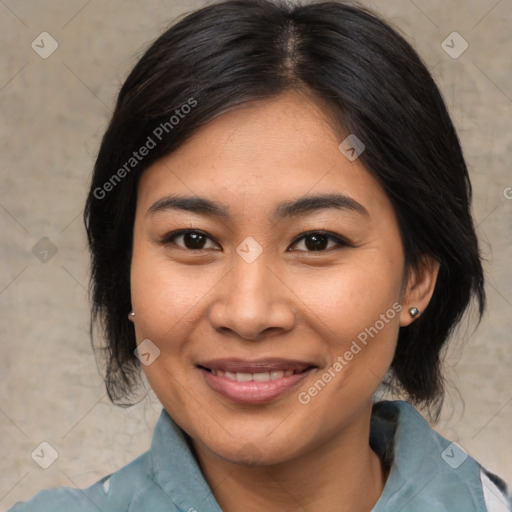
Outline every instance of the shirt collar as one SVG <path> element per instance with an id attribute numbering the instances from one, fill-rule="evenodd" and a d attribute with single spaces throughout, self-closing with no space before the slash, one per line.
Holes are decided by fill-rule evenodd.
<path id="1" fill-rule="evenodd" d="M 433 430 L 413 406 L 404 401 L 383 401 L 374 404 L 370 429 L 370 444 L 379 456 L 391 464 L 391 470 L 383 492 L 372 512 L 410 511 L 419 512 L 452 512 L 459 509 L 468 512 L 480 512 L 486 508 L 479 480 L 479 465 L 454 445 Z M 150 452 L 152 459 L 154 473 L 153 478 L 182 511 L 222 512 L 209 486 L 204 477 L 186 434 L 163 409 L 155 429 Z"/>
<path id="2" fill-rule="evenodd" d="M 375 404 L 372 414 L 370 433 L 370 443 L 379 456 L 392 461 L 391 471 L 382 494 L 372 512 L 406 512 L 410 511 L 419 512 L 452 512 L 457 509 L 467 512 L 482 512 L 486 509 L 483 493 L 480 483 L 480 467 L 476 461 L 460 448 L 443 437 L 435 431 L 412 405 L 404 401 L 383 401 Z"/>
<path id="3" fill-rule="evenodd" d="M 152 458 L 154 471 L 153 478 L 171 498 L 180 510 L 188 511 L 215 512 L 222 512 L 209 486 L 204 477 L 186 434 L 174 421 L 163 408 L 155 429 L 150 450 Z"/>

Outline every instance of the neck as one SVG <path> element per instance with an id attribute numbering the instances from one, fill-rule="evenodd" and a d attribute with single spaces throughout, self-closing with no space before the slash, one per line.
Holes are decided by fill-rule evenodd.
<path id="1" fill-rule="evenodd" d="M 193 445 L 199 460 L 203 472 L 223 512 L 238 512 L 242 509 L 246 512 L 288 512 L 300 510 L 311 512 L 370 512 L 382 493 L 388 474 L 377 455 L 369 447 L 369 423 L 371 411 L 371 405 L 369 410 L 346 429 L 319 446 L 291 460 L 272 465 L 249 467 L 224 460 L 203 446 L 193 441 Z"/>

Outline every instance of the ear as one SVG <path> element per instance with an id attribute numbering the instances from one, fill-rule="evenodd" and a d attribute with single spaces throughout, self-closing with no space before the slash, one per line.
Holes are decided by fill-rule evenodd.
<path id="1" fill-rule="evenodd" d="M 439 270 L 440 263 L 432 257 L 425 257 L 419 262 L 417 270 L 411 269 L 408 278 L 406 287 L 402 299 L 402 304 L 403 308 L 400 315 L 400 326 L 409 326 L 418 316 L 412 317 L 409 312 L 410 308 L 414 307 L 418 309 L 421 315 L 427 307 L 433 294 Z"/>

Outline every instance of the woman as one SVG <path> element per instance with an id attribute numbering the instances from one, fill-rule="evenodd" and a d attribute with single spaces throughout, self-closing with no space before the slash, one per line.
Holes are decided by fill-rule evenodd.
<path id="1" fill-rule="evenodd" d="M 97 158 L 85 214 L 92 259 L 93 315 L 106 336 L 108 360 L 105 382 L 112 401 L 126 400 L 136 388 L 140 367 L 164 407 L 149 452 L 85 490 L 65 488 L 43 491 L 28 502 L 14 505 L 13 512 L 56 510 L 235 512 L 298 510 L 347 512 L 504 510 L 506 485 L 454 444 L 435 433 L 411 404 L 428 408 L 435 419 L 444 397 L 439 353 L 473 298 L 481 315 L 485 305 L 483 274 L 470 208 L 471 186 L 458 138 L 436 85 L 414 50 L 389 25 L 362 9 L 334 2 L 292 6 L 264 0 L 233 0 L 202 8 L 170 28 L 149 48 L 124 83 Z M 376 397 L 383 386 L 396 389 L 407 401 L 379 401 Z"/>

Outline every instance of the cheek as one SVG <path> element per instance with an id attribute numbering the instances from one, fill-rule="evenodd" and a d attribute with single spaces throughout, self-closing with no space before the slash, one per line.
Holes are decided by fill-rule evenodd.
<path id="1" fill-rule="evenodd" d="M 301 300 L 321 318 L 330 329 L 331 335 L 337 332 L 344 340 L 348 336 L 355 336 L 366 328 L 372 325 L 395 304 L 399 302 L 402 277 L 400 262 L 395 263 L 390 259 L 379 258 L 378 252 L 369 251 L 365 253 L 359 253 L 343 264 L 333 268 L 328 273 L 324 270 L 320 273 L 303 274 L 299 286 Z M 397 323 L 399 319 L 393 309 L 389 314 Z"/>
<path id="2" fill-rule="evenodd" d="M 377 251 L 367 251 L 359 254 L 352 264 L 348 263 L 333 270 L 327 282 L 317 278 L 303 279 L 301 286 L 301 298 L 314 314 L 312 318 L 321 329 L 330 358 L 330 369 L 338 378 L 333 378 L 332 392 L 364 394 L 370 396 L 384 377 L 391 363 L 395 349 L 399 328 L 401 305 L 399 301 L 402 281 L 401 261 L 398 257 L 396 262 L 391 258 L 379 258 Z"/>
<path id="3" fill-rule="evenodd" d="M 383 380 L 391 364 L 394 355 L 400 324 L 400 312 L 403 306 L 398 302 L 401 280 L 392 278 L 390 272 L 371 272 L 367 271 L 357 275 L 353 273 L 346 275 L 340 274 L 333 280 L 328 292 L 322 295 L 321 301 L 317 301 L 314 312 L 317 316 L 316 325 L 321 327 L 323 332 L 324 348 L 329 354 L 329 363 L 319 371 L 315 379 L 299 391 L 298 402 L 307 406 L 311 417 L 322 418 L 321 423 L 335 430 L 346 420 L 346 415 L 355 414 L 361 404 L 368 403 Z M 313 293 L 315 287 L 311 286 L 309 290 Z M 378 277 L 382 273 L 386 278 Z"/>
<path id="4" fill-rule="evenodd" d="M 158 339 L 173 331 L 179 332 L 186 328 L 196 319 L 209 292 L 215 284 L 215 277 L 211 272 L 207 272 L 199 266 L 181 266 L 172 263 L 163 256 L 157 254 L 151 248 L 147 249 L 142 246 L 134 250 L 131 272 L 131 285 L 132 303 L 137 319 L 136 325 L 141 334 L 148 337 L 152 336 Z"/>
<path id="5" fill-rule="evenodd" d="M 187 340 L 189 335 L 196 327 L 202 304 L 201 301 L 212 287 L 207 278 L 199 279 L 199 268 L 181 267 L 172 264 L 148 244 L 141 243 L 134 247 L 131 270 L 131 284 L 132 306 L 136 314 L 135 327 L 137 345 L 148 339 L 158 347 L 158 356 L 149 364 L 141 367 L 152 388 L 166 409 L 172 412 L 185 424 L 193 424 L 193 415 L 200 415 L 201 411 L 196 409 L 198 402 L 190 399 L 187 383 L 190 376 L 188 372 L 190 368 Z"/>

